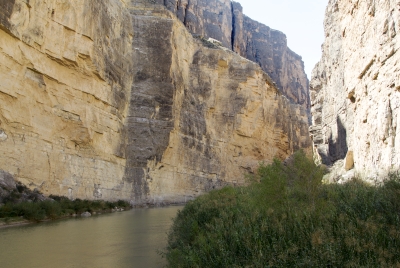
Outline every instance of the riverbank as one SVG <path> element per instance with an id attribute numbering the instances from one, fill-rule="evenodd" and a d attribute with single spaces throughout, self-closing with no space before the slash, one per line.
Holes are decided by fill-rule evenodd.
<path id="1" fill-rule="evenodd" d="M 94 212 L 91 213 L 89 212 L 82 213 L 86 215 L 71 214 L 73 215 L 66 215 L 55 218 L 44 218 L 46 219 L 35 221 L 37 220 L 29 220 L 23 218 L 25 217 L 22 216 L 18 217 L 0 218 L 0 229 L 20 226 L 38 223 L 53 221 L 67 219 L 71 218 L 70 219 L 82 217 L 88 217 L 101 215 L 127 211 L 128 211 L 134 208 L 131 207 L 127 207 L 123 208 L 115 208 L 111 210 L 102 211 Z M 90 215 L 86 214 L 90 213 Z"/>
<path id="2" fill-rule="evenodd" d="M 90 216 L 96 216 L 132 210 L 149 209 L 155 209 L 175 207 L 184 207 L 186 203 L 173 203 L 151 204 L 145 204 L 141 205 L 131 206 L 126 202 L 128 206 L 122 207 L 114 207 L 111 209 L 99 211 L 94 211 L 88 208 Z M 52 221 L 66 219 L 70 218 L 71 219 L 83 217 L 88 217 L 88 215 L 80 215 L 76 214 L 65 215 L 60 217 L 54 218 L 48 218 L 38 221 L 26 220 L 23 216 L 15 217 L 4 218 L 0 218 L 0 229 L 4 228 L 21 226 L 26 225 L 37 223 L 47 222 Z M 99 202 L 104 202 L 103 200 Z M 93 212 L 91 213 L 89 211 Z M 121 201 L 124 202 L 126 201 Z"/>
<path id="3" fill-rule="evenodd" d="M 128 202 L 121 200 L 115 202 L 94 200 L 82 200 L 78 199 L 74 200 L 69 200 L 67 197 L 52 196 L 42 201 L 26 201 L 14 203 L 8 202 L 0 207 L 0 226 L 16 225 L 53 220 L 72 217 L 89 217 L 93 215 L 116 212 L 121 212 L 132 208 Z"/>
<path id="4" fill-rule="evenodd" d="M 33 223 L 27 220 L 21 219 L 20 217 L 5 220 L 7 219 L 0 219 L 0 229 L 11 227 L 12 227 L 20 226 L 29 224 Z"/>
<path id="5" fill-rule="evenodd" d="M 43 195 L 40 191 L 36 189 L 32 190 L 14 179 L 12 175 L 4 171 L 0 170 L 0 227 L 15 226 L 36 222 L 40 222 L 65 218 L 72 217 L 86 217 L 98 214 L 108 213 L 128 210 L 132 208 L 129 202 L 121 200 L 116 201 L 90 200 L 83 200 L 79 199 L 71 200 L 66 197 L 52 195 L 48 197 Z"/>

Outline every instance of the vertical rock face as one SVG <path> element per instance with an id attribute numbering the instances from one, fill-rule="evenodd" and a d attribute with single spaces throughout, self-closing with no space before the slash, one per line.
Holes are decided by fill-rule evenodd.
<path id="1" fill-rule="evenodd" d="M 250 172 L 262 161 L 269 161 L 275 156 L 285 158 L 297 149 L 309 147 L 307 112 L 302 106 L 292 103 L 280 93 L 271 80 L 258 65 L 224 48 L 206 48 L 200 39 L 194 39 L 181 22 L 164 7 L 164 3 L 145 0 L 125 1 L 105 0 L 30 1 L 17 0 L 1 2 L 0 25 L 0 168 L 32 188 L 37 188 L 47 194 L 65 195 L 71 198 L 110 199 L 127 199 L 136 204 L 185 201 L 212 189 L 228 184 L 242 184 L 245 172 Z"/>
<path id="2" fill-rule="evenodd" d="M 218 40 L 226 47 L 231 49 L 246 58 L 259 64 L 262 69 L 270 76 L 280 90 L 282 90 L 286 97 L 294 103 L 303 105 L 306 109 L 310 109 L 309 84 L 308 79 L 304 71 L 304 64 L 300 56 L 291 51 L 287 46 L 287 40 L 284 34 L 268 27 L 249 18 L 243 14 L 243 9 L 240 4 L 229 0 L 165 0 L 165 6 L 176 15 L 192 33 Z"/>
<path id="3" fill-rule="evenodd" d="M 346 170 L 351 166 L 364 177 L 375 177 L 392 169 L 398 169 L 400 165 L 400 135 L 398 125 L 400 121 L 400 67 L 399 63 L 400 57 L 398 50 L 400 46 L 400 4 L 399 0 L 377 1 L 356 1 L 330 0 L 326 11 L 325 26 L 326 39 L 323 48 L 323 57 L 314 70 L 311 84 L 312 114 L 312 125 L 311 130 L 316 151 L 321 158 L 322 162 L 329 165 L 338 160 L 346 158 Z"/>
<path id="4" fill-rule="evenodd" d="M 304 64 L 301 58 L 287 47 L 287 38 L 283 33 L 272 29 L 245 16 L 244 17 L 243 38 L 246 43 L 245 50 L 240 50 L 240 54 L 253 61 L 259 63 L 260 67 L 266 72 L 283 92 L 292 102 L 302 105 L 307 109 L 310 109 L 309 85 L 307 77 L 304 71 Z M 239 30 L 238 32 L 239 38 L 237 38 L 239 44 L 242 44 Z"/>
<path id="5" fill-rule="evenodd" d="M 40 188 L 44 193 L 65 195 L 74 198 L 79 197 L 112 199 L 117 197 L 130 198 L 132 187 L 121 180 L 125 170 L 125 124 L 132 82 L 133 58 L 132 42 L 133 32 L 131 17 L 125 4 L 119 1 L 17 1 L 1 1 L 0 54 L 0 166 L 20 181 L 34 188 Z"/>
<path id="6" fill-rule="evenodd" d="M 232 26 L 232 9 L 230 0 L 166 0 L 165 4 L 168 9 L 177 15 L 177 16 L 186 26 L 190 32 L 204 36 L 213 38 L 220 41 L 224 46 L 229 48 L 233 46 L 231 44 Z"/>

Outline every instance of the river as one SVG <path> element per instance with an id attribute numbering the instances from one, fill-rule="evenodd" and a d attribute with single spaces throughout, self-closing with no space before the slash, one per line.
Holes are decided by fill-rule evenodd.
<path id="1" fill-rule="evenodd" d="M 86 218 L 71 219 L 0 229 L 0 267 L 4 268 L 27 267 L 38 267 L 42 268 L 53 267 L 62 268 L 66 267 L 83 268 L 87 267 L 94 268 L 123 268 L 127 267 L 142 268 L 163 267 L 166 263 L 157 252 L 166 246 L 166 234 L 172 223 L 172 219 L 182 207 L 173 206 L 168 208 L 135 209 L 128 211 L 102 215 Z"/>

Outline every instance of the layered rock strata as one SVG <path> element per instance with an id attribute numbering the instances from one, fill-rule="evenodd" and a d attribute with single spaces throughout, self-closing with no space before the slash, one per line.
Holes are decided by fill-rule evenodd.
<path id="1" fill-rule="evenodd" d="M 193 38 L 182 23 L 162 5 L 145 0 L 127 1 L 107 0 L 103 1 L 75 0 L 60 1 L 17 0 L 1 2 L 0 25 L 0 168 L 11 174 L 19 181 L 46 194 L 64 195 L 73 198 L 104 199 L 126 199 L 135 204 L 171 202 L 183 202 L 212 189 L 228 184 L 244 184 L 244 174 L 253 171 L 260 161 L 269 161 L 274 157 L 285 158 L 297 149 L 310 147 L 306 109 L 291 102 L 283 96 L 260 66 L 227 49 L 206 47 L 201 39 Z"/>
<path id="2" fill-rule="evenodd" d="M 310 109 L 309 84 L 308 79 L 305 73 L 303 59 L 288 48 L 285 34 L 255 21 L 244 15 L 242 6 L 238 3 L 227 0 L 165 0 L 165 6 L 177 16 L 182 21 L 189 31 L 200 36 L 209 37 L 218 40 L 226 47 L 231 49 L 246 58 L 258 63 L 263 70 L 268 74 L 288 99 L 297 104 L 303 105 L 306 109 Z"/>
<path id="3" fill-rule="evenodd" d="M 364 178 L 378 178 L 389 171 L 400 167 L 400 95 L 400 55 L 398 51 L 400 46 L 400 4 L 399 0 L 377 1 L 356 1 L 330 0 L 326 11 L 325 30 L 326 39 L 323 48 L 323 55 L 313 72 L 311 87 L 313 125 L 311 129 L 316 152 L 322 162 L 331 165 L 339 160 L 343 160 L 342 165 L 343 172 L 352 168 Z"/>

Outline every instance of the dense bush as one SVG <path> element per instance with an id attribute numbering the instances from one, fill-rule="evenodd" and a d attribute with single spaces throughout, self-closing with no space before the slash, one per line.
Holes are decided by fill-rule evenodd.
<path id="1" fill-rule="evenodd" d="M 218 191 L 214 191 L 187 204 L 183 210 L 179 212 L 169 233 L 168 245 L 164 254 L 168 261 L 169 267 L 396 267 L 400 266 L 400 183 L 398 176 L 391 176 L 387 182 L 378 187 L 369 186 L 356 179 L 344 185 L 323 185 L 321 181 L 324 171 L 305 156 L 303 152 L 299 152 L 285 165 L 276 160 L 270 165 L 261 165 L 250 186 L 241 188 L 226 188 Z"/>
<path id="2" fill-rule="evenodd" d="M 120 200 L 116 202 L 81 200 L 80 199 L 72 200 L 65 197 L 53 196 L 49 196 L 54 200 L 49 200 L 33 202 L 23 202 L 17 203 L 9 202 L 0 207 L 0 218 L 4 218 L 6 219 L 16 217 L 22 217 L 25 219 L 32 221 L 39 221 L 47 219 L 55 219 L 76 214 L 80 214 L 87 211 L 90 212 L 104 212 L 116 207 L 125 209 L 130 208 L 130 204 L 128 202 Z"/>

